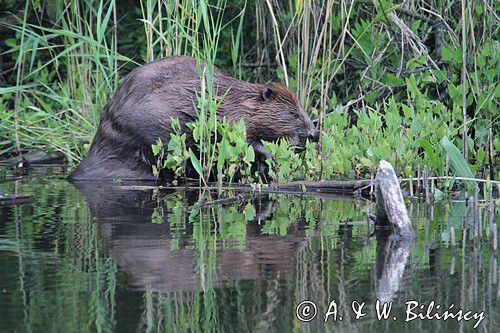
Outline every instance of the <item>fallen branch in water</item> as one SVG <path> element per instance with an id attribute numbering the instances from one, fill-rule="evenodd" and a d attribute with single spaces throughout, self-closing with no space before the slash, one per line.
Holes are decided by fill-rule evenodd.
<path id="1" fill-rule="evenodd" d="M 20 180 L 23 178 L 21 177 L 10 177 L 6 178 L 0 179 L 0 183 L 8 182 L 9 181 L 13 181 Z"/>
<path id="2" fill-rule="evenodd" d="M 373 182 L 370 180 L 362 180 L 358 181 L 295 181 L 284 183 L 273 183 L 268 186 L 258 186 L 243 185 L 223 186 L 222 190 L 240 191 L 256 193 L 282 193 L 294 192 L 301 193 L 305 191 L 310 192 L 335 193 L 342 194 L 352 194 L 369 189 Z M 197 186 L 179 186 L 145 185 L 117 185 L 113 187 L 117 189 L 132 190 L 181 190 L 194 189 L 214 191 L 220 189 L 218 186 L 205 186 L 201 187 Z"/>
<path id="3" fill-rule="evenodd" d="M 5 205 L 15 205 L 31 203 L 35 200 L 32 194 L 0 194 L 0 206 Z"/>
<path id="4" fill-rule="evenodd" d="M 219 205 L 237 203 L 242 204 L 240 203 L 245 202 L 253 198 L 253 196 L 243 196 L 242 194 L 238 194 L 238 195 L 227 198 L 219 199 L 211 201 L 203 201 L 196 204 L 192 206 L 188 207 L 188 211 L 189 211 L 196 208 L 204 208 L 212 206 Z"/>
<path id="5" fill-rule="evenodd" d="M 295 181 L 286 183 L 282 183 L 272 184 L 271 186 L 278 190 L 287 191 L 310 191 L 328 193 L 334 193 L 353 194 L 361 192 L 370 188 L 373 183 L 371 180 L 360 180 L 358 181 L 319 181 L 315 182 L 305 181 Z"/>
<path id="6" fill-rule="evenodd" d="M 364 180 L 346 181 L 295 181 L 283 183 L 272 183 L 268 186 L 255 186 L 240 184 L 230 184 L 224 183 L 223 190 L 230 191 L 268 193 L 289 193 L 298 194 L 307 192 L 312 193 L 337 194 L 352 195 L 370 191 L 376 184 L 377 180 L 362 179 Z M 192 190 L 194 189 L 212 191 L 217 191 L 221 189 L 214 182 L 214 186 L 207 186 L 199 187 L 198 185 L 186 184 L 185 186 L 141 185 L 115 185 L 114 188 L 128 190 Z M 462 180 L 473 180 L 479 182 L 490 182 L 495 185 L 500 185 L 500 182 L 480 179 L 474 179 L 452 176 L 443 176 L 441 177 L 428 177 L 427 180 L 443 180 L 447 179 Z M 417 178 L 399 178 L 397 182 L 413 182 L 424 177 Z"/>
<path id="7" fill-rule="evenodd" d="M 58 152 L 51 152 L 40 150 L 32 150 L 26 153 L 21 156 L 16 156 L 0 161 L 1 164 L 10 165 L 15 165 L 21 162 L 26 161 L 31 165 L 36 164 L 46 164 L 54 161 L 55 160 L 63 160 L 63 155 Z"/>

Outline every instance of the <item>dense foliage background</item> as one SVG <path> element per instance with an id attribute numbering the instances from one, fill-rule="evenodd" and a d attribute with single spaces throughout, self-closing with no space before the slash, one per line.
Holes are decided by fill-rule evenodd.
<path id="1" fill-rule="evenodd" d="M 77 163 L 87 150 L 99 121 L 100 111 L 123 77 L 132 69 L 154 59 L 176 54 L 185 54 L 202 58 L 247 81 L 279 81 L 296 91 L 300 101 L 322 131 L 320 144 L 311 144 L 300 156 L 284 142 L 267 144 L 276 156 L 275 178 L 282 180 L 303 179 L 331 179 L 337 177 L 368 177 L 380 159 L 390 160 L 402 176 L 416 175 L 418 167 L 427 166 L 433 175 L 460 174 L 459 162 L 453 152 L 455 147 L 461 152 L 475 177 L 498 179 L 495 157 L 500 141 L 498 135 L 499 3 L 493 0 L 471 1 L 408 0 L 403 2 L 380 0 L 256 0 L 242 1 L 162 0 L 124 1 L 84 0 L 8 1 L 0 3 L 0 157 L 37 148 L 62 152 L 70 163 Z"/>

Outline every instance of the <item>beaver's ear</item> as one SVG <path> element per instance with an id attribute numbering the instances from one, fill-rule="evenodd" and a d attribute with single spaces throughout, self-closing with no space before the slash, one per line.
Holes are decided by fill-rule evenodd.
<path id="1" fill-rule="evenodd" d="M 267 101 L 271 99 L 275 94 L 275 91 L 272 89 L 267 87 L 262 90 L 261 91 L 261 97 L 263 101 Z"/>

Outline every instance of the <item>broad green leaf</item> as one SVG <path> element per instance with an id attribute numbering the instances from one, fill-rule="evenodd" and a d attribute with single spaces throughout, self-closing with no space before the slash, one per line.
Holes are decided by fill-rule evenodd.
<path id="1" fill-rule="evenodd" d="M 154 156 L 158 155 L 158 154 L 160 151 L 160 147 L 157 145 L 153 144 L 152 147 L 153 154 Z"/>
<path id="2" fill-rule="evenodd" d="M 417 143 L 424 149 L 425 153 L 430 161 L 434 164 L 437 164 L 436 154 L 432 145 L 429 141 L 424 139 L 419 139 L 421 140 L 417 140 Z M 433 165 L 436 167 L 437 167 L 437 165 Z"/>
<path id="3" fill-rule="evenodd" d="M 469 167 L 464 157 L 458 148 L 445 136 L 444 136 L 441 143 L 443 147 L 446 151 L 450 158 L 451 165 L 452 169 L 456 176 L 460 177 L 469 178 L 475 178 Z"/>
<path id="4" fill-rule="evenodd" d="M 434 194 L 434 199 L 437 203 L 437 201 L 441 201 L 443 199 L 444 193 L 440 190 L 436 188 L 434 190 L 433 196 Z"/>
<path id="5" fill-rule="evenodd" d="M 197 157 L 194 153 L 190 147 L 189 150 L 189 155 L 193 166 L 199 175 L 199 176 L 203 178 L 203 174 L 202 167 Z"/>
<path id="6" fill-rule="evenodd" d="M 246 154 L 246 161 L 249 162 L 254 162 L 255 160 L 255 154 L 254 150 L 252 146 L 250 146 L 247 151 Z"/>
<path id="7" fill-rule="evenodd" d="M 485 153 L 482 147 L 480 147 L 477 152 L 477 161 L 480 165 L 481 164 L 484 162 Z"/>

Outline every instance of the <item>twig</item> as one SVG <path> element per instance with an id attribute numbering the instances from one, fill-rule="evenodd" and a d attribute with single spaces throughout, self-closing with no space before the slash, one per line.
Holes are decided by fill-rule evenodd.
<path id="1" fill-rule="evenodd" d="M 18 87 L 21 83 L 21 77 L 23 76 L 24 66 L 24 50 L 23 52 L 24 44 L 24 40 L 27 21 L 27 14 L 30 1 L 26 0 L 22 29 L 21 34 L 20 46 L 17 64 L 17 69 L 16 84 Z M 15 133 L 14 133 L 17 152 L 22 160 L 22 154 L 20 145 L 19 132 L 19 112 L 20 104 L 19 106 L 20 94 L 20 90 L 16 90 L 15 97 L 14 113 L 15 129 Z"/>
<path id="2" fill-rule="evenodd" d="M 485 183 L 489 182 L 496 185 L 500 185 L 500 181 L 491 180 L 462 177 L 452 176 L 442 176 L 440 177 L 429 177 L 426 179 L 431 180 L 444 180 L 448 179 L 461 180 L 470 181 L 483 182 Z M 423 178 L 417 179 L 419 178 L 403 178 L 398 180 L 401 182 L 402 181 L 413 181 L 422 179 Z"/>
<path id="3" fill-rule="evenodd" d="M 344 107 L 346 109 L 352 105 L 357 103 L 365 98 L 365 95 L 361 95 L 361 96 L 354 100 L 349 101 Z M 335 112 L 334 110 L 323 115 L 323 119 L 327 116 Z M 313 123 L 316 123 L 321 119 L 317 118 L 313 120 L 312 119 Z"/>
<path id="4" fill-rule="evenodd" d="M 0 179 L 0 183 L 2 183 L 12 181 L 20 180 L 23 178 L 21 177 L 10 177 L 8 178 Z"/>
<path id="5" fill-rule="evenodd" d="M 426 16 L 424 16 L 416 12 L 406 8 L 402 7 L 401 8 L 401 4 L 398 4 L 393 7 L 396 11 L 407 16 L 409 16 L 423 21 L 432 23 L 434 20 Z M 356 0 L 357 3 L 361 4 L 374 6 L 374 4 L 372 0 Z"/>
<path id="6" fill-rule="evenodd" d="M 266 0 L 273 23 L 274 28 L 277 41 L 278 49 L 279 56 L 281 57 L 281 63 L 285 80 L 286 86 L 289 86 L 289 82 L 288 77 L 286 65 L 284 54 L 282 47 L 282 43 L 279 31 L 279 27 L 271 4 L 269 0 Z"/>
<path id="7" fill-rule="evenodd" d="M 263 67 L 263 64 L 259 62 L 255 62 L 257 63 L 243 63 L 239 66 L 246 68 L 258 68 Z M 274 67 L 278 66 L 278 64 L 274 62 L 270 62 L 269 65 Z"/>
<path id="8" fill-rule="evenodd" d="M 217 205 L 229 204 L 236 203 L 236 202 L 241 203 L 249 200 L 254 198 L 254 196 L 252 195 L 243 196 L 242 194 L 237 194 L 237 195 L 227 198 L 219 199 L 211 201 L 198 203 L 187 208 L 190 210 L 197 208 L 204 208 Z"/>
<path id="9" fill-rule="evenodd" d="M 375 223 L 376 222 L 370 220 L 368 221 L 341 221 L 335 222 L 335 224 L 344 225 L 370 225 Z M 331 222 L 330 224 L 332 224 Z"/>
<path id="10" fill-rule="evenodd" d="M 461 82 L 462 86 L 462 104 L 463 126 L 463 134 L 462 138 L 463 140 L 463 152 L 466 163 L 468 160 L 468 156 L 467 133 L 467 128 L 466 105 L 466 73 L 467 69 L 466 64 L 466 33 L 465 12 L 466 0 L 462 0 L 462 6 L 461 10 L 462 14 L 462 78 Z"/>

